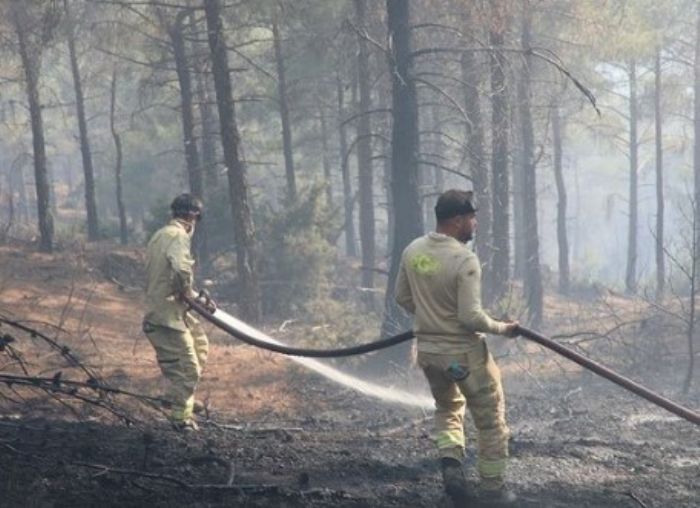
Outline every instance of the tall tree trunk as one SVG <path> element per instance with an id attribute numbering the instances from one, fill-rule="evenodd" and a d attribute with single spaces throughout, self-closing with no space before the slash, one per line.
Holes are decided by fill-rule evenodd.
<path id="1" fill-rule="evenodd" d="M 373 176 L 371 142 L 371 129 L 369 112 L 371 108 L 369 57 L 369 50 L 367 40 L 360 36 L 358 40 L 359 49 L 357 63 L 357 75 L 359 87 L 359 108 L 357 152 L 359 192 L 359 211 L 360 237 L 362 257 L 362 270 L 361 283 L 364 288 L 374 288 L 375 240 L 375 217 L 373 193 Z M 363 31 L 366 27 L 366 0 L 355 0 L 356 22 L 359 29 Z M 373 293 L 367 293 L 370 301 Z"/>
<path id="2" fill-rule="evenodd" d="M 693 223 L 693 230 L 692 269 L 691 273 L 689 306 L 690 312 L 687 334 L 688 356 L 689 362 L 682 390 L 687 393 L 692 383 L 695 359 L 695 320 L 696 312 L 695 308 L 697 296 L 696 290 L 698 282 L 697 277 L 699 260 L 698 249 L 700 242 L 700 3 L 696 8 L 696 30 L 694 70 L 694 151 L 693 166 L 694 170 Z"/>
<path id="3" fill-rule="evenodd" d="M 385 335 L 399 328 L 405 329 L 409 322 L 398 308 L 394 298 L 394 288 L 402 253 L 406 246 L 414 239 L 423 233 L 422 217 L 418 189 L 418 156 L 419 151 L 418 124 L 418 110 L 411 52 L 410 3 L 403 0 L 387 0 L 387 22 L 392 51 L 389 57 L 389 73 L 392 78 L 392 129 L 391 186 L 394 211 L 394 237 L 386 296 L 384 321 L 382 329 Z"/>
<path id="4" fill-rule="evenodd" d="M 282 50 L 282 44 L 279 32 L 279 27 L 276 21 L 272 25 L 273 41 L 277 72 L 278 82 L 278 99 L 282 130 L 284 161 L 285 159 L 285 171 L 287 186 L 287 196 L 290 202 L 294 202 L 297 196 L 296 179 L 293 157 L 292 140 L 287 91 L 286 72 Z"/>
<path id="5" fill-rule="evenodd" d="M 657 201 L 655 254 L 656 262 L 656 299 L 660 301 L 663 297 L 665 286 L 665 277 L 664 234 L 664 174 L 663 167 L 662 96 L 661 51 L 658 47 L 655 58 L 655 92 L 654 97 L 655 119 L 655 139 L 656 161 L 656 201 Z"/>
<path id="6" fill-rule="evenodd" d="M 200 199 L 204 199 L 204 179 L 199 157 L 195 133 L 194 110 L 191 72 L 186 49 L 183 24 L 186 16 L 190 13 L 184 10 L 178 13 L 174 23 L 170 26 L 168 31 L 172 44 L 181 100 L 181 117 L 184 149 L 190 192 Z M 205 220 L 199 223 L 196 229 L 194 237 L 194 249 L 197 260 L 205 266 L 209 258 L 207 236 L 207 223 L 205 214 Z"/>
<path id="7" fill-rule="evenodd" d="M 16 6 L 12 11 L 13 21 L 19 44 L 19 50 L 25 77 L 27 98 L 29 103 L 33 148 L 38 223 L 40 234 L 40 250 L 46 252 L 52 252 L 54 231 L 53 217 L 50 207 L 51 195 L 45 147 L 42 112 L 38 83 L 41 63 L 41 47 L 29 40 L 29 31 L 25 17 L 27 14 L 19 11 L 24 6 Z"/>
<path id="8" fill-rule="evenodd" d="M 532 57 L 527 52 L 524 59 L 521 78 L 518 83 L 519 113 L 523 153 L 523 183 L 524 247 L 525 262 L 524 273 L 524 288 L 528 309 L 528 317 L 532 326 L 539 327 L 542 321 L 543 307 L 543 291 L 540 264 L 537 201 L 536 166 L 534 152 L 534 132 L 531 108 L 531 83 Z M 529 1 L 525 1 L 523 5 L 523 21 L 521 43 L 523 49 L 527 51 L 531 48 L 531 13 Z"/>
<path id="9" fill-rule="evenodd" d="M 208 73 L 204 64 L 199 66 L 197 76 L 197 96 L 198 100 L 201 126 L 201 140 L 202 166 L 205 176 L 205 195 L 210 196 L 219 185 L 217 167 L 216 132 L 216 119 L 212 110 L 210 102 L 209 83 Z"/>
<path id="10" fill-rule="evenodd" d="M 76 48 L 75 29 L 75 23 L 68 14 L 70 26 L 67 38 L 71 68 L 75 92 L 81 151 L 84 177 L 85 202 L 87 217 L 87 232 L 89 241 L 96 241 L 99 237 L 99 229 L 98 216 L 95 193 L 95 183 L 92 157 L 88 132 L 81 78 Z M 68 13 L 68 1 L 64 0 L 64 7 Z"/>
<path id="11" fill-rule="evenodd" d="M 261 319 L 261 293 L 258 278 L 257 257 L 255 247 L 255 233 L 250 210 L 245 167 L 239 156 L 240 140 L 236 120 L 226 45 L 221 14 L 220 0 L 204 0 L 204 5 L 217 101 L 224 158 L 228 173 L 229 192 L 231 204 L 236 246 L 238 276 L 241 280 L 241 298 L 239 302 L 244 318 L 256 322 Z"/>
<path id="12" fill-rule="evenodd" d="M 636 271 L 637 255 L 638 198 L 638 140 L 637 125 L 638 117 L 636 62 L 632 59 L 629 68 L 630 101 L 629 105 L 630 139 L 629 145 L 630 155 L 629 212 L 627 265 L 625 283 L 628 294 L 635 294 L 637 290 L 637 275 Z"/>
<path id="13" fill-rule="evenodd" d="M 115 169 L 116 201 L 118 212 L 120 228 L 120 242 L 123 246 L 128 244 L 128 233 L 126 213 L 123 200 L 122 177 L 122 159 L 123 161 L 121 138 L 116 129 L 115 124 L 116 97 L 117 85 L 117 72 L 116 67 L 113 70 L 110 91 L 110 129 L 114 140 L 116 156 Z"/>
<path id="14" fill-rule="evenodd" d="M 693 202 L 694 212 L 694 224 L 696 228 L 696 235 L 700 241 L 700 4 L 698 4 L 696 10 L 697 10 L 696 29 L 694 72 L 694 143 L 693 158 L 694 190 Z"/>
<path id="15" fill-rule="evenodd" d="M 489 280 L 490 276 L 486 274 L 491 271 L 491 206 L 489 188 L 489 178 L 487 162 L 484 152 L 484 144 L 485 134 L 480 100 L 479 89 L 483 73 L 473 52 L 462 52 L 461 65 L 465 111 L 469 121 L 465 123 L 465 131 L 470 173 L 472 178 L 474 195 L 478 209 L 478 229 L 475 239 L 475 249 L 484 268 L 484 278 Z M 465 27 L 473 26 L 472 18 L 467 18 L 464 23 Z"/>
<path id="16" fill-rule="evenodd" d="M 322 154 L 322 162 L 326 199 L 327 205 L 329 208 L 333 206 L 333 192 L 332 179 L 331 164 L 329 154 L 328 140 L 327 123 L 326 115 L 324 106 L 321 104 L 319 107 L 319 120 L 321 132 Z"/>
<path id="17" fill-rule="evenodd" d="M 505 294 L 509 277 L 510 250 L 509 225 L 509 186 L 508 163 L 509 118 L 508 97 L 506 86 L 505 69 L 507 64 L 503 52 L 499 49 L 503 46 L 507 20 L 504 2 L 492 2 L 491 25 L 489 32 L 490 45 L 495 49 L 489 53 L 490 64 L 492 105 L 492 197 L 492 232 L 493 252 L 491 261 L 492 265 L 489 278 L 485 280 L 484 292 L 486 302 L 493 302 Z"/>
<path id="18" fill-rule="evenodd" d="M 511 186 L 512 206 L 513 210 L 511 223 L 513 236 L 512 249 L 512 276 L 516 279 L 524 279 L 526 262 L 525 245 L 526 230 L 525 217 L 525 197 L 524 182 L 527 162 L 524 153 L 522 130 L 520 99 L 522 75 L 515 78 L 517 84 L 514 91 L 510 94 L 513 107 L 511 108 L 510 123 L 512 127 L 510 131 L 512 149 L 511 162 L 512 179 Z"/>
<path id="19" fill-rule="evenodd" d="M 558 287 L 560 293 L 566 296 L 569 292 L 570 284 L 569 247 L 567 233 L 567 193 L 563 175 L 562 156 L 562 129 L 559 105 L 555 102 L 552 109 L 553 165 L 558 199 L 557 206 L 557 232 L 558 254 L 558 270 L 559 274 Z"/>
<path id="20" fill-rule="evenodd" d="M 388 257 L 392 251 L 394 238 L 394 209 L 391 188 L 391 169 L 392 165 L 391 158 L 391 145 L 389 141 L 390 133 L 390 125 L 388 121 L 381 123 L 381 139 L 380 143 L 383 163 L 382 166 L 382 183 L 384 194 L 386 197 L 387 230 L 386 239 L 386 249 L 383 257 Z M 379 109 L 385 110 L 389 111 L 390 91 L 389 87 L 380 87 L 379 92 Z"/>
<path id="21" fill-rule="evenodd" d="M 698 266 L 698 259 L 700 255 L 699 249 L 700 245 L 698 236 L 694 234 L 691 244 L 691 253 L 693 261 L 691 267 L 689 281 L 690 285 L 689 312 L 686 334 L 688 353 L 688 364 L 682 387 L 683 394 L 688 394 L 694 375 L 695 353 L 696 304 L 697 300 L 697 286 L 698 280 L 697 276 Z M 697 216 L 693 215 L 693 230 L 697 230 L 698 225 L 695 222 Z M 700 38 L 700 30 L 698 33 Z M 698 28 L 700 29 L 700 22 Z"/>
<path id="22" fill-rule="evenodd" d="M 345 124 L 345 104 L 343 83 L 339 75 L 337 77 L 337 90 L 339 133 L 340 160 L 343 189 L 344 209 L 344 226 L 346 249 L 346 254 L 351 257 L 356 257 L 357 255 L 355 231 L 353 213 L 353 200 L 352 183 L 350 175 L 349 162 L 347 155 L 347 136 Z"/>

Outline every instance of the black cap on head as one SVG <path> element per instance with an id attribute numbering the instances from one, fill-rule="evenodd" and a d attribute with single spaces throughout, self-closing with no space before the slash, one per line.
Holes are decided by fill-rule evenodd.
<path id="1" fill-rule="evenodd" d="M 456 216 L 465 215 L 475 213 L 477 209 L 472 205 L 473 195 L 473 191 L 463 191 L 452 189 L 441 194 L 435 207 L 435 215 L 438 222 L 444 221 Z"/>
<path id="2" fill-rule="evenodd" d="M 184 193 L 175 198 L 170 205 L 173 217 L 178 217 L 185 218 L 191 214 L 195 214 L 201 216 L 203 209 L 203 204 L 201 200 L 192 194 Z"/>

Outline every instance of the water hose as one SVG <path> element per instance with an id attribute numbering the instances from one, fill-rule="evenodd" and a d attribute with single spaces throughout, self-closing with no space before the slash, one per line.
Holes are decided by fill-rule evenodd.
<path id="1" fill-rule="evenodd" d="M 547 348 L 593 372 L 615 383 L 629 391 L 667 410 L 696 425 L 700 425 L 700 414 L 678 404 L 623 376 L 600 364 L 532 330 L 519 326 L 517 332 L 522 336 Z"/>
<path id="2" fill-rule="evenodd" d="M 216 312 L 212 313 L 203 305 L 195 299 L 185 296 L 184 300 L 199 314 L 205 319 L 224 331 L 249 345 L 289 356 L 298 356 L 316 358 L 331 358 L 353 356 L 368 353 L 396 345 L 414 338 L 413 332 L 409 331 L 377 341 L 344 348 L 328 349 L 299 348 L 266 342 L 253 337 L 244 331 L 234 327 L 216 317 Z"/>
<path id="3" fill-rule="evenodd" d="M 257 339 L 244 331 L 234 327 L 216 317 L 216 312 L 213 313 L 197 300 L 184 296 L 185 301 L 199 314 L 205 319 L 232 336 L 249 345 L 270 351 L 292 356 L 320 358 L 329 358 L 342 357 L 362 354 L 390 347 L 414 338 L 413 332 L 409 331 L 390 337 L 361 345 L 335 349 L 320 349 L 292 347 L 268 342 Z M 700 414 L 678 404 L 617 373 L 606 367 L 530 329 L 520 326 L 516 333 L 547 348 L 593 372 L 615 383 L 629 391 L 647 400 L 696 425 L 700 425 Z"/>

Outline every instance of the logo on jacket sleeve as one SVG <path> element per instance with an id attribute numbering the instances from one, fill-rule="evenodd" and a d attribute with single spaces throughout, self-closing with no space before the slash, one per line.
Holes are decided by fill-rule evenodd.
<path id="1" fill-rule="evenodd" d="M 416 254 L 410 261 L 410 265 L 415 272 L 421 275 L 434 275 L 440 269 L 440 264 L 438 260 L 429 254 Z"/>

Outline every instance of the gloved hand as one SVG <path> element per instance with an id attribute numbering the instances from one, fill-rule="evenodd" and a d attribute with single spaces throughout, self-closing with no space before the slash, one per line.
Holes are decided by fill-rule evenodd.
<path id="1" fill-rule="evenodd" d="M 507 327 L 504 336 L 511 338 L 515 338 L 515 337 L 519 336 L 519 326 L 520 326 L 518 321 L 507 321 L 506 323 Z"/>
<path id="2" fill-rule="evenodd" d="M 195 300 L 206 308 L 206 310 L 213 314 L 217 309 L 217 305 L 215 301 L 211 297 L 209 293 L 206 289 L 201 289 Z"/>

